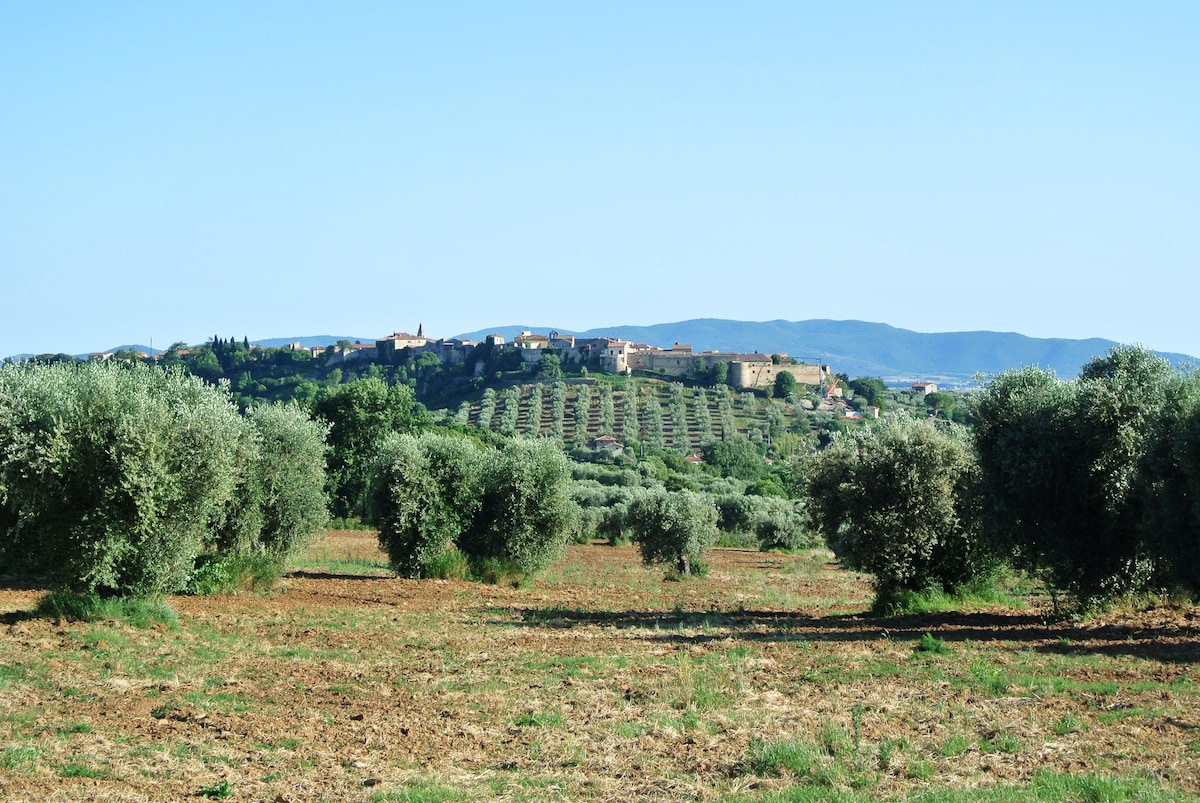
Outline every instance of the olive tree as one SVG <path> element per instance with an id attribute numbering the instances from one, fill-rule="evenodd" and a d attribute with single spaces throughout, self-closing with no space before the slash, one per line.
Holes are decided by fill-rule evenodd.
<path id="1" fill-rule="evenodd" d="M 240 473 L 239 444 L 245 442 L 247 426 L 224 391 L 177 371 L 136 364 L 85 363 L 46 365 L 7 365 L 0 369 L 0 572 L 41 575 L 58 587 L 73 591 L 145 596 L 173 592 L 185 585 L 199 551 L 222 518 L 222 508 L 233 499 Z"/>
<path id="2" fill-rule="evenodd" d="M 453 546 L 456 540 L 468 529 L 479 506 L 477 491 L 481 461 L 479 448 L 466 438 L 430 433 L 420 435 L 396 434 L 386 440 L 376 461 L 370 497 L 371 520 L 378 526 L 380 543 L 389 556 L 392 567 L 400 576 L 416 578 L 428 575 L 430 567 Z"/>
<path id="3" fill-rule="evenodd" d="M 412 389 L 405 385 L 388 386 L 381 378 L 369 377 L 334 387 L 315 403 L 315 416 L 329 424 L 328 486 L 333 514 L 340 518 L 362 515 L 369 479 L 369 470 L 384 439 L 391 433 L 411 430 L 415 427 L 414 398 Z"/>
<path id="4" fill-rule="evenodd" d="M 1143 533 L 1148 546 L 1163 559 L 1172 578 L 1200 597 L 1200 373 L 1194 373 L 1180 381 L 1154 427 L 1151 444 L 1147 451 L 1140 490 L 1143 501 Z"/>
<path id="5" fill-rule="evenodd" d="M 952 591 L 993 570 L 994 562 L 981 533 L 976 492 L 977 466 L 964 434 L 953 426 L 941 427 L 927 420 L 895 415 L 872 426 L 835 434 L 827 448 L 813 456 L 804 477 L 809 516 L 828 544 L 848 567 L 875 575 L 879 602 L 900 591 L 920 591 L 936 588 Z"/>
<path id="6" fill-rule="evenodd" d="M 625 522 L 632 530 L 644 563 L 670 565 L 681 575 L 688 575 L 703 569 L 702 558 L 718 537 L 717 520 L 719 514 L 711 496 L 689 491 L 671 491 L 654 490 L 638 495 L 630 502 Z"/>
<path id="7" fill-rule="evenodd" d="M 313 536 L 325 526 L 328 520 L 328 499 L 325 493 L 326 437 L 328 426 L 311 418 L 296 404 L 271 404 L 251 408 L 246 415 L 258 446 L 257 461 L 250 467 L 254 473 L 262 527 L 255 543 L 257 550 L 283 561 L 295 556 L 309 544 Z"/>
<path id="8" fill-rule="evenodd" d="M 975 441 L 984 483 L 985 521 L 990 537 L 1017 565 L 1042 572 L 1053 588 L 1071 592 L 1085 603 L 1147 588 L 1157 581 L 1155 561 L 1142 536 L 1146 516 L 1143 472 L 1156 423 L 1164 413 L 1176 378 L 1167 363 L 1141 347 L 1121 347 L 1084 365 L 1077 380 L 1063 383 L 1053 373 L 1031 368 L 999 374 L 973 402 Z"/>
<path id="9" fill-rule="evenodd" d="M 325 494 L 326 425 L 312 420 L 304 409 L 295 404 L 269 404 L 248 409 L 246 416 L 247 425 L 236 442 L 237 469 L 233 492 L 196 560 L 196 570 L 185 589 L 189 593 L 214 593 L 245 587 L 257 587 L 275 582 L 282 573 L 288 560 L 302 551 L 328 520 L 328 500 Z"/>
<path id="10" fill-rule="evenodd" d="M 570 537 L 574 523 L 576 509 L 568 494 L 571 473 L 569 461 L 556 444 L 546 439 L 515 438 L 500 449 L 486 454 L 481 459 L 477 491 L 479 504 L 470 525 L 458 540 L 458 546 L 472 561 L 495 559 L 507 563 L 523 573 L 531 573 L 546 567 L 560 554 Z"/>

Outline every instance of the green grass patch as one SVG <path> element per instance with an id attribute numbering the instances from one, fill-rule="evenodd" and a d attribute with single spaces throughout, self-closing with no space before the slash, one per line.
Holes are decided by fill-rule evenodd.
<path id="1" fill-rule="evenodd" d="M 225 556 L 212 553 L 206 553 L 197 557 L 194 571 L 183 593 L 199 595 L 229 594 L 239 592 L 261 592 L 270 590 L 278 581 L 284 570 L 283 562 L 277 557 L 269 555 L 241 555 Z"/>
<path id="2" fill-rule="evenodd" d="M 234 793 L 233 787 L 228 780 L 223 779 L 208 785 L 201 786 L 197 794 L 201 797 L 209 799 L 225 799 L 233 797 Z"/>
<path id="3" fill-rule="evenodd" d="M 649 730 L 645 724 L 640 722 L 624 722 L 619 724 L 614 728 L 614 732 L 619 736 L 625 739 L 636 739 L 646 734 Z"/>
<path id="4" fill-rule="evenodd" d="M 976 687 L 988 694 L 994 696 L 1001 696 L 1009 689 L 1011 682 L 1003 670 L 990 661 L 982 659 L 972 663 L 970 667 L 970 673 Z"/>
<path id="5" fill-rule="evenodd" d="M 940 751 L 942 756 L 948 758 L 953 758 L 961 755 L 967 751 L 970 747 L 970 742 L 966 737 L 961 734 L 951 734 L 944 740 Z"/>
<path id="6" fill-rule="evenodd" d="M 512 724 L 517 727 L 550 727 L 559 728 L 565 726 L 565 718 L 561 712 L 553 711 L 534 712 L 530 710 L 512 719 Z"/>
<path id="7" fill-rule="evenodd" d="M 68 763 L 56 766 L 55 773 L 62 778 L 82 778 L 114 780 L 120 778 L 115 773 L 108 769 L 92 767 L 88 765 L 79 763 Z"/>
<path id="8" fill-rule="evenodd" d="M 403 789 L 377 793 L 369 799 L 374 803 L 444 803 L 448 801 L 459 801 L 467 798 L 463 795 L 433 782 L 422 782 Z"/>
<path id="9" fill-rule="evenodd" d="M 62 590 L 48 594 L 40 600 L 34 614 L 44 618 L 57 618 L 72 621 L 92 622 L 103 621 L 120 621 L 136 628 L 147 628 L 159 626 L 173 628 L 178 625 L 178 617 L 163 600 L 121 597 L 107 597 L 91 592 L 79 593 Z"/>
<path id="10" fill-rule="evenodd" d="M 936 588 L 919 591 L 904 589 L 879 593 L 872 604 L 871 613 L 877 616 L 893 616 L 904 614 L 970 610 L 1000 605 L 1013 608 L 1024 608 L 1024 600 L 1010 592 L 1000 583 L 993 580 L 982 580 L 951 593 Z"/>
<path id="11" fill-rule="evenodd" d="M 918 641 L 914 647 L 914 652 L 919 654 L 940 655 L 945 655 L 949 654 L 953 651 L 946 646 L 943 639 L 932 636 L 933 634 L 926 632 Z"/>
<path id="12" fill-rule="evenodd" d="M 22 771 L 33 768 L 43 751 L 34 745 L 13 745 L 8 747 L 0 748 L 0 768 L 9 771 Z"/>
<path id="13" fill-rule="evenodd" d="M 1130 719 L 1138 718 L 1151 719 L 1161 716 L 1161 712 L 1147 709 L 1129 706 L 1131 707 L 1121 707 L 1110 710 L 1097 713 L 1097 719 L 1102 723 L 1107 724 L 1111 724 Z"/>
<path id="14" fill-rule="evenodd" d="M 979 744 L 980 750 L 985 753 L 1017 754 L 1023 750 L 1023 744 L 1019 737 L 1006 731 L 996 732 L 980 738 Z"/>
<path id="15" fill-rule="evenodd" d="M 1055 724 L 1054 730 L 1057 735 L 1062 736 L 1074 733 L 1082 732 L 1086 730 L 1086 726 L 1079 717 L 1071 713 L 1064 714 Z"/>
<path id="16" fill-rule="evenodd" d="M 93 731 L 93 728 L 90 724 L 81 722 L 68 724 L 57 728 L 56 732 L 60 735 L 67 735 L 81 733 L 89 733 Z"/>
<path id="17" fill-rule="evenodd" d="M 781 799 L 821 800 L 830 799 L 861 799 L 855 796 L 841 798 L 844 789 L 862 790 L 874 786 L 878 779 L 874 771 L 867 767 L 864 757 L 858 750 L 847 733 L 834 723 L 825 722 L 818 740 L 782 740 L 774 741 L 752 740 L 749 753 L 744 765 L 751 773 L 764 777 L 793 777 L 805 788 L 805 796 L 798 798 L 786 797 Z M 830 790 L 839 790 L 834 798 L 827 797 Z M 812 797 L 814 788 L 823 793 Z"/>

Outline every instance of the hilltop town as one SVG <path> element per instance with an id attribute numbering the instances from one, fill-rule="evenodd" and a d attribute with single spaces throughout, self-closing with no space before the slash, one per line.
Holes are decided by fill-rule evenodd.
<path id="1" fill-rule="evenodd" d="M 607 374 L 649 373 L 666 378 L 684 378 L 718 371 L 725 374 L 724 383 L 736 388 L 751 390 L 773 386 L 780 374 L 791 374 L 798 383 L 813 386 L 828 385 L 834 377 L 830 366 L 799 362 L 784 354 L 742 353 L 709 350 L 697 352 L 689 344 L 675 343 L 670 350 L 617 338 L 584 338 L 552 331 L 544 335 L 525 330 L 508 344 L 503 336 L 494 333 L 481 342 L 462 338 L 434 339 L 425 336 L 422 324 L 415 335 L 398 331 L 371 343 L 344 344 L 339 346 L 310 348 L 313 355 L 327 354 L 327 366 L 358 362 L 395 363 L 407 357 L 430 354 L 444 364 L 467 363 L 474 357 L 477 364 L 468 367 L 478 376 L 486 363 L 479 352 L 480 346 L 492 351 L 511 346 L 519 355 L 524 366 L 536 367 L 547 354 L 554 354 L 563 365 L 594 365 Z M 292 348 L 304 348 L 295 342 Z"/>

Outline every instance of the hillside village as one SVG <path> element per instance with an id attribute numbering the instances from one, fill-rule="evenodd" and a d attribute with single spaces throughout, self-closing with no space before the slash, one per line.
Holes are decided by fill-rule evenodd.
<path id="1" fill-rule="evenodd" d="M 595 365 L 603 372 L 614 374 L 642 373 L 675 378 L 687 377 L 711 371 L 719 364 L 725 364 L 727 372 L 726 384 L 739 389 L 751 390 L 773 386 L 779 374 L 790 373 L 798 383 L 816 387 L 831 384 L 834 376 L 830 366 L 798 362 L 784 354 L 740 353 L 710 350 L 697 352 L 688 344 L 676 343 L 669 349 L 613 338 L 582 338 L 553 331 L 545 335 L 526 330 L 507 343 L 502 335 L 489 335 L 483 342 L 460 338 L 436 339 L 426 337 L 421 324 L 416 334 L 397 332 L 370 343 L 357 343 L 346 346 L 312 348 L 313 356 L 328 353 L 327 366 L 356 362 L 393 363 L 405 356 L 432 355 L 444 364 L 465 363 L 474 356 L 478 362 L 472 367 L 477 375 L 483 370 L 484 360 L 478 357 L 481 346 L 494 350 L 510 346 L 519 354 L 524 365 L 535 368 L 545 354 L 555 353 L 564 365 Z M 302 348 L 298 342 L 293 348 Z"/>

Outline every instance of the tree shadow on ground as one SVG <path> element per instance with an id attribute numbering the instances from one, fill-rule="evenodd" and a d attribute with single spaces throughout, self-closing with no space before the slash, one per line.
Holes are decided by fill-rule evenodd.
<path id="1" fill-rule="evenodd" d="M 644 631 L 642 637 L 653 642 L 699 644 L 735 638 L 753 642 L 865 642 L 883 640 L 916 642 L 927 632 L 946 642 L 1012 643 L 1050 654 L 1125 655 L 1166 662 L 1188 662 L 1200 660 L 1200 629 L 1195 622 L 1139 626 L 1121 624 L 1051 621 L 1043 616 L 1020 612 L 995 611 L 920 613 L 881 617 L 864 614 L 840 614 L 813 616 L 787 612 L 742 610 L 702 612 L 591 611 L 556 608 L 517 608 L 508 609 L 520 619 L 516 626 L 557 628 L 602 627 Z M 513 626 L 514 621 L 491 620 L 491 624 Z"/>
<path id="2" fill-rule="evenodd" d="M 391 580 L 396 578 L 393 574 L 340 573 L 302 570 L 295 570 L 284 573 L 283 579 L 296 578 L 319 580 L 358 581 L 370 581 L 377 582 L 381 580 Z"/>

